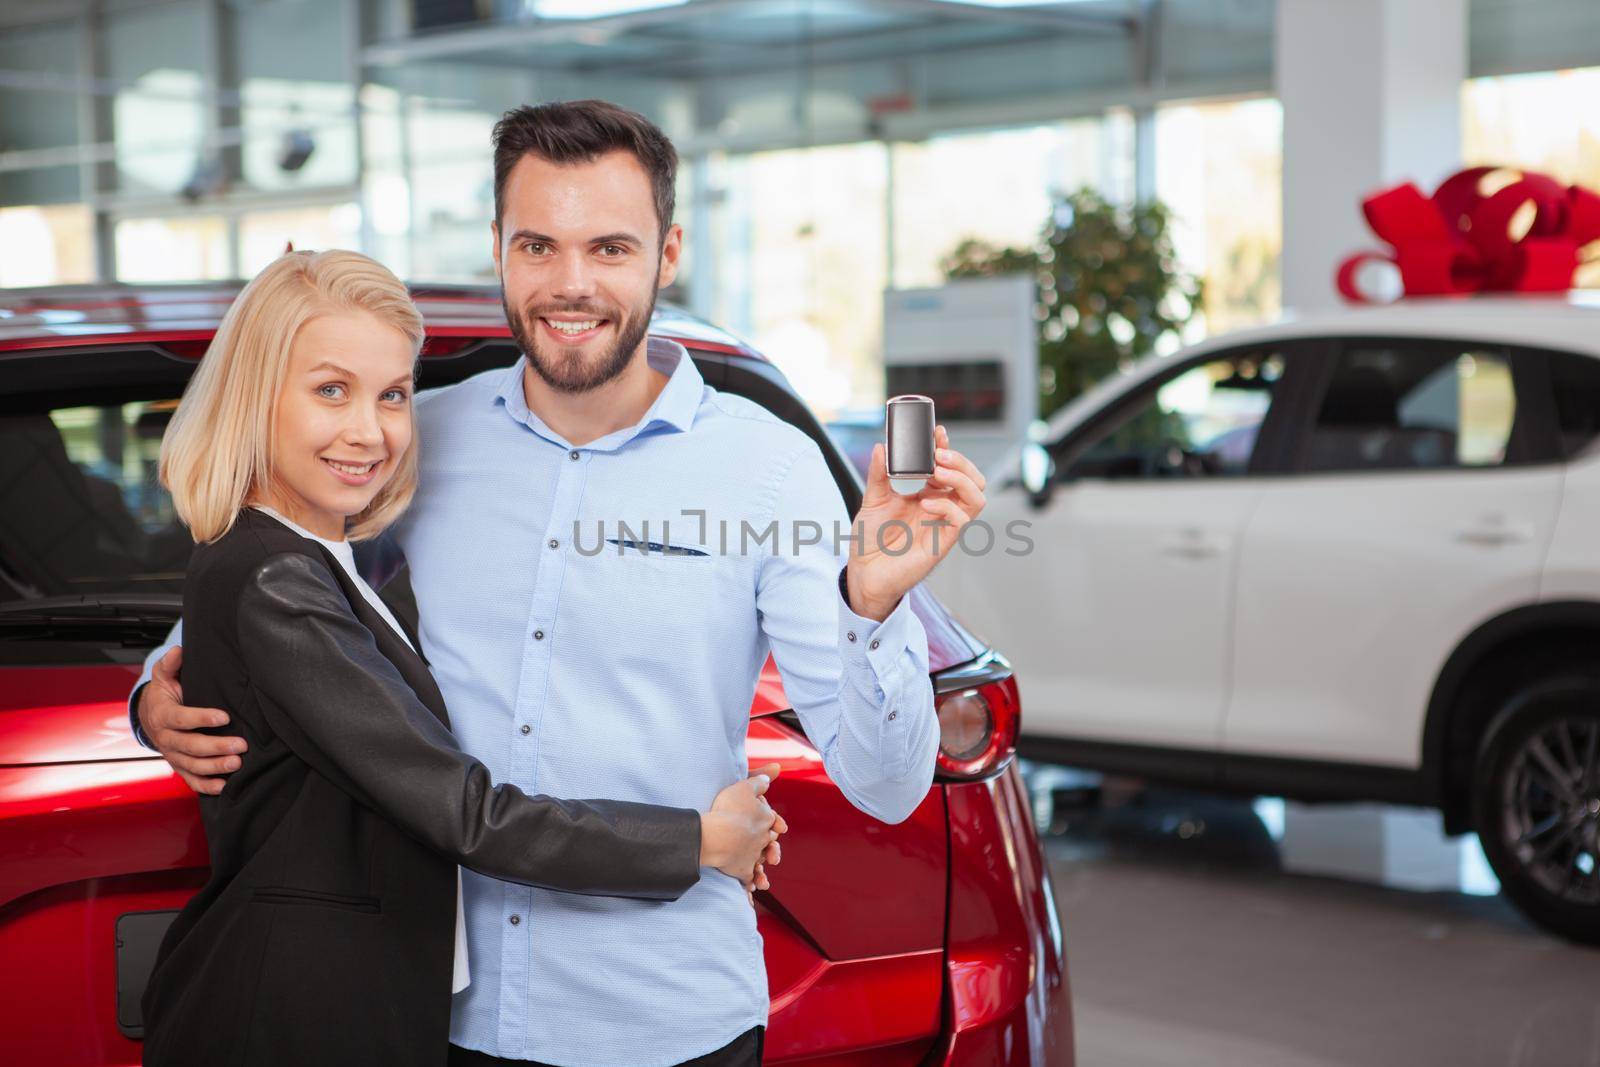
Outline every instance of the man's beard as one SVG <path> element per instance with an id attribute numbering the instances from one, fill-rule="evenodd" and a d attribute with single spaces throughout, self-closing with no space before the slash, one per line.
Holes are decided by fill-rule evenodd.
<path id="1" fill-rule="evenodd" d="M 510 307 L 503 286 L 501 293 L 503 307 L 514 337 L 529 364 L 545 383 L 559 391 L 576 394 L 591 391 L 619 376 L 629 364 L 635 351 L 647 334 L 657 296 L 659 285 L 653 285 L 649 302 L 640 313 L 622 317 L 615 308 L 605 308 L 582 304 L 562 306 L 544 305 L 515 315 Z M 614 325 L 616 338 L 612 346 L 594 363 L 587 363 L 579 350 L 564 351 L 560 346 L 545 352 L 539 345 L 538 319 L 545 314 L 586 314 Z"/>

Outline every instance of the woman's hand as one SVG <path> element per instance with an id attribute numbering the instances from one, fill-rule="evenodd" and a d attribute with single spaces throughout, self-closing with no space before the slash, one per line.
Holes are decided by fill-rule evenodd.
<path id="1" fill-rule="evenodd" d="M 894 491 L 887 474 L 884 444 L 874 444 L 863 499 L 851 529 L 863 539 L 853 545 L 847 560 L 846 578 L 850 605 L 858 615 L 882 622 L 899 602 L 904 593 L 921 581 L 953 549 L 964 526 L 976 519 L 986 505 L 984 476 L 966 456 L 950 448 L 947 431 L 943 425 L 936 426 L 936 468 L 924 487 L 915 494 L 902 495 Z"/>
<path id="2" fill-rule="evenodd" d="M 764 868 L 779 863 L 782 855 L 776 839 L 788 829 L 786 823 L 768 804 L 764 797 L 772 779 L 778 776 L 781 766 L 774 762 L 756 769 L 751 776 L 722 790 L 714 800 L 711 811 L 702 814 L 701 865 L 714 867 L 739 880 L 748 892 L 769 887 Z"/>

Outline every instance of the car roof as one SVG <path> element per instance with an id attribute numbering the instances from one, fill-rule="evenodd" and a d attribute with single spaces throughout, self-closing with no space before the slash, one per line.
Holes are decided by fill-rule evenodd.
<path id="1" fill-rule="evenodd" d="M 1271 324 L 1221 335 L 1184 351 L 1195 355 L 1209 348 L 1278 339 L 1343 336 L 1403 336 L 1552 347 L 1600 357 L 1600 291 L 1572 291 L 1556 294 L 1502 294 L 1455 297 L 1410 298 L 1383 305 L 1358 306 L 1300 314 L 1289 312 Z"/>
<path id="2" fill-rule="evenodd" d="M 199 283 L 153 284 L 104 283 L 0 290 L 0 351 L 11 349 L 74 346 L 115 341 L 166 339 L 191 340 L 209 339 L 245 282 L 237 280 Z M 497 286 L 488 285 L 413 285 L 410 292 L 422 311 L 430 337 L 510 336 Z M 764 359 L 750 344 L 676 306 L 658 302 L 650 332 L 699 348 Z"/>
<path id="3" fill-rule="evenodd" d="M 1148 356 L 1136 362 L 1124 372 L 1105 379 L 1051 414 L 1041 437 L 1051 440 L 1116 398 L 1177 363 L 1216 352 L 1295 339 L 1343 337 L 1413 337 L 1477 343 L 1501 343 L 1558 349 L 1600 358 L 1600 291 L 1572 291 L 1558 294 L 1501 294 L 1460 297 L 1409 298 L 1388 304 L 1347 307 L 1304 313 L 1289 312 L 1273 323 L 1219 334 L 1165 355 Z M 1019 444 L 1010 448 L 988 468 L 991 473 L 1010 472 L 1017 462 Z"/>

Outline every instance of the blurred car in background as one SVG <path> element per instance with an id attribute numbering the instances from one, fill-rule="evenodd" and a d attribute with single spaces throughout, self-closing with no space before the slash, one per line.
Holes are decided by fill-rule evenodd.
<path id="1" fill-rule="evenodd" d="M 1374 800 L 1442 808 L 1448 833 L 1476 830 L 1507 895 L 1539 924 L 1575 940 L 1600 944 L 1600 426 L 1600 302 L 1566 297 L 1407 301 L 1223 336 L 1164 358 L 1151 358 L 1054 414 L 1041 440 L 1023 445 L 990 471 L 986 520 L 997 530 L 1026 519 L 1031 551 L 954 552 L 929 582 L 969 627 L 1001 646 L 1028 682 L 1029 714 L 1020 752 L 1042 760 L 1205 787 L 1310 800 Z"/>
<path id="2" fill-rule="evenodd" d="M 191 542 L 155 477 L 161 433 L 239 284 L 199 286 L 101 286 L 0 292 L 0 1064 L 11 1067 L 135 1064 L 140 1060 L 140 995 L 166 924 L 207 877 L 207 848 L 196 799 L 163 760 L 131 739 L 125 701 L 144 659 L 177 617 Z M 927 635 L 942 740 L 936 782 L 912 816 L 894 826 L 877 822 L 845 801 L 786 700 L 770 656 L 756 688 L 746 743 L 752 765 L 778 761 L 784 769 L 768 796 L 790 822 L 782 870 L 756 902 L 772 1001 L 765 1051 L 767 1063 L 802 1062 L 810 1067 L 1071 1066 L 1073 1027 L 1062 932 L 1028 799 L 1012 755 L 1021 708 L 1007 660 L 962 629 L 923 587 L 909 594 Z M 738 340 L 677 310 L 660 307 L 651 330 L 684 343 L 707 384 L 755 401 L 817 440 L 851 514 L 859 507 L 862 483 L 776 368 Z M 517 360 L 497 289 L 460 287 L 413 290 L 428 326 L 418 384 L 426 391 Z M 384 592 L 396 604 L 397 577 Z"/>
<path id="3" fill-rule="evenodd" d="M 873 409 L 852 409 L 841 412 L 825 424 L 826 432 L 864 481 L 868 472 L 873 446 L 885 439 L 885 409 L 882 405 Z"/>

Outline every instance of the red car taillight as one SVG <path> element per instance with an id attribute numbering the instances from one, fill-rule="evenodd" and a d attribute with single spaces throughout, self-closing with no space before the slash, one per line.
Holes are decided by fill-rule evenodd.
<path id="1" fill-rule="evenodd" d="M 940 779 L 965 781 L 986 777 L 1005 767 L 1014 755 L 1020 724 L 1020 703 L 1017 685 L 1008 663 L 997 653 L 990 652 L 972 663 L 935 675 L 935 700 L 941 735 L 936 774 Z"/>

